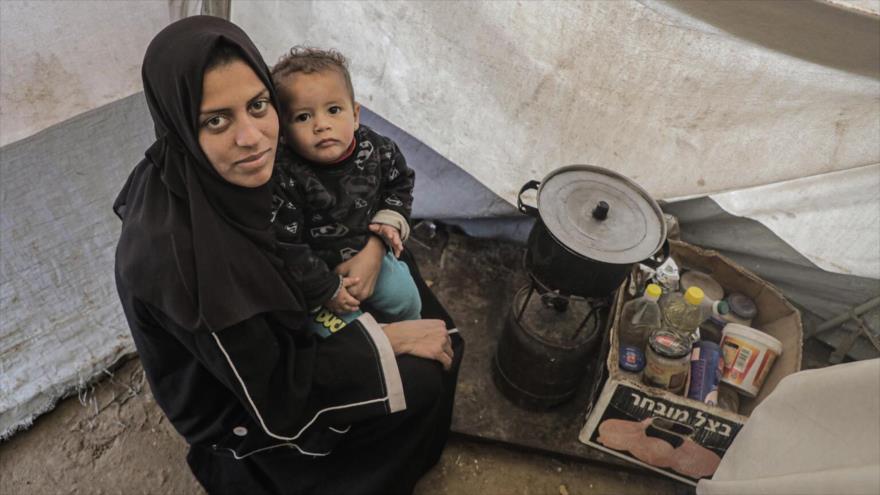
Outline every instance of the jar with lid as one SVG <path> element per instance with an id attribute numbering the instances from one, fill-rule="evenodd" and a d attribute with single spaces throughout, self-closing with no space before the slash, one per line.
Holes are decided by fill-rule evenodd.
<path id="1" fill-rule="evenodd" d="M 690 368 L 690 358 L 691 344 L 690 340 L 673 331 L 662 329 L 653 332 L 648 339 L 648 345 L 646 349 L 646 364 L 642 380 L 648 385 L 669 390 L 677 394 L 683 394 L 687 382 Z"/>
<path id="2" fill-rule="evenodd" d="M 747 326 L 752 326 L 753 319 L 757 316 L 758 310 L 754 301 L 746 295 L 739 293 L 732 293 L 726 299 L 730 311 L 721 317 L 729 323 L 735 323 Z"/>

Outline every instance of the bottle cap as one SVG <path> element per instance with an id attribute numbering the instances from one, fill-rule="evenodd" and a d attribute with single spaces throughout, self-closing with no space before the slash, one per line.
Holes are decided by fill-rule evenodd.
<path id="1" fill-rule="evenodd" d="M 717 314 L 722 315 L 728 314 L 730 312 L 730 308 L 728 303 L 727 302 L 722 300 L 723 301 L 717 301 L 714 308 L 717 313 Z"/>
<path id="2" fill-rule="evenodd" d="M 656 284 L 648 284 L 645 290 L 645 295 L 654 300 L 658 299 L 662 294 L 662 290 L 660 286 Z"/>
<path id="3" fill-rule="evenodd" d="M 703 290 L 698 287 L 693 286 L 687 289 L 684 297 L 687 303 L 694 305 L 699 305 L 704 298 L 704 294 Z"/>

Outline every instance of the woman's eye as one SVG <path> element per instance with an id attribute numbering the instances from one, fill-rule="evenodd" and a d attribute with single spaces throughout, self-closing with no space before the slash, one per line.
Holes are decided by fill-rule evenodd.
<path id="1" fill-rule="evenodd" d="M 331 106 L 328 110 L 328 112 L 332 115 L 334 115 L 340 113 L 342 110 L 343 109 L 339 106 Z"/>
<path id="2" fill-rule="evenodd" d="M 309 120 L 310 116 L 309 114 L 305 113 L 301 113 L 294 116 L 294 121 L 297 122 L 305 122 Z"/>
<path id="3" fill-rule="evenodd" d="M 251 104 L 251 110 L 254 112 L 259 113 L 263 112 L 267 110 L 270 104 L 268 100 L 262 99 L 256 101 Z"/>
<path id="4" fill-rule="evenodd" d="M 217 115 L 203 121 L 202 126 L 210 130 L 214 131 L 222 129 L 226 125 L 227 121 L 225 117 Z"/>

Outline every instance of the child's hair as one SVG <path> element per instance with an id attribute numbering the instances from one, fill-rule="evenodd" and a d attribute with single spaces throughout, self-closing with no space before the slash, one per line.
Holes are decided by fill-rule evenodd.
<path id="1" fill-rule="evenodd" d="M 348 61 L 341 53 L 334 49 L 324 50 L 312 47 L 298 45 L 291 48 L 289 52 L 281 57 L 271 70 L 273 82 L 278 90 L 282 89 L 284 79 L 292 74 L 299 73 L 309 74 L 329 70 L 338 71 L 343 77 L 351 98 L 354 103 L 354 92 L 348 67 Z M 279 97 L 286 92 L 279 91 Z"/>

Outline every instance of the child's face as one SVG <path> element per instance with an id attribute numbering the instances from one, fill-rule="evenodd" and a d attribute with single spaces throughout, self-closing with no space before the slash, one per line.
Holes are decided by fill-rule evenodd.
<path id="1" fill-rule="evenodd" d="M 359 105 L 353 102 L 346 86 L 343 75 L 333 69 L 309 74 L 296 73 L 286 78 L 280 90 L 286 93 L 288 103 L 283 121 L 284 135 L 288 145 L 301 156 L 315 163 L 329 164 L 337 161 L 349 148 L 354 138 L 354 132 L 359 126 Z"/>

